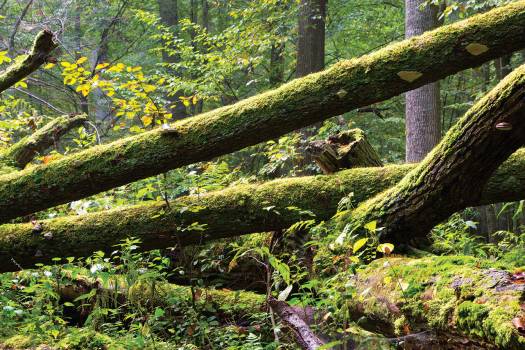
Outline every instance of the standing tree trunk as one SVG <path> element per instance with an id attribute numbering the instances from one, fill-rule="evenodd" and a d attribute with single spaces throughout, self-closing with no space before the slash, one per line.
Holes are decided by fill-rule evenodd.
<path id="1" fill-rule="evenodd" d="M 325 43 L 325 34 L 326 0 L 301 0 L 299 12 L 297 56 L 297 63 L 296 74 L 298 78 L 324 69 Z"/>
<path id="2" fill-rule="evenodd" d="M 159 13 L 162 24 L 169 28 L 176 33 L 179 22 L 178 5 L 178 0 L 157 0 L 159 8 Z M 174 91 L 171 95 L 166 97 L 170 104 L 170 109 L 173 115 L 174 119 L 185 119 L 188 115 L 186 108 L 180 99 L 183 94 L 181 91 Z M 162 50 L 162 56 L 163 62 L 169 64 L 174 64 L 180 62 L 180 57 L 165 50 Z M 177 77 L 181 77 L 181 72 L 170 67 L 169 73 Z M 164 47 L 169 44 L 163 43 Z"/>
<path id="3" fill-rule="evenodd" d="M 439 82 L 435 82 L 406 93 L 406 161 L 410 163 L 421 161 L 439 142 L 441 138 L 441 110 L 440 89 Z M 432 5 L 422 6 L 426 0 L 405 0 L 406 39 L 416 36 L 433 29 L 439 25 L 438 18 L 439 7 Z"/>

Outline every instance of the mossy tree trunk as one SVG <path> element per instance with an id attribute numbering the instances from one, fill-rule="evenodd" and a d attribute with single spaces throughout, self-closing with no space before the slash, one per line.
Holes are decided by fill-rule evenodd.
<path id="1" fill-rule="evenodd" d="M 240 185 L 199 196 L 180 197 L 167 208 L 165 202 L 155 202 L 98 213 L 44 220 L 36 228 L 32 223 L 0 225 L 0 271 L 11 271 L 19 269 L 12 259 L 25 267 L 37 262 L 49 262 L 52 257 L 77 256 L 86 256 L 97 250 L 110 250 L 123 239 L 132 235 L 143 240 L 145 249 L 162 248 L 178 245 L 196 244 L 211 240 L 257 232 L 282 230 L 301 220 L 311 219 L 302 215 L 300 211 L 286 208 L 295 207 L 313 212 L 319 221 L 330 219 L 335 213 L 340 199 L 349 193 L 353 193 L 353 206 L 397 184 L 416 164 L 367 168 L 359 168 L 343 171 L 336 174 L 276 180 L 262 184 Z M 485 186 L 477 205 L 523 199 L 525 191 L 525 150 L 519 150 L 501 165 Z M 190 225 L 197 222 L 204 225 L 203 231 L 187 230 Z M 274 210 L 267 210 L 267 206 L 274 206 Z"/>
<path id="2" fill-rule="evenodd" d="M 0 163 L 14 167 L 18 169 L 22 169 L 38 155 L 42 153 L 57 142 L 65 134 L 72 129 L 81 125 L 88 120 L 85 115 L 74 115 L 72 116 L 61 116 L 54 119 L 31 135 L 24 138 L 12 146 L 0 153 Z"/>
<path id="3" fill-rule="evenodd" d="M 37 35 L 30 53 L 25 58 L 9 67 L 5 71 L 0 73 L 0 93 L 12 86 L 27 76 L 35 71 L 48 60 L 50 54 L 57 46 L 53 39 L 53 35 L 49 30 L 44 30 Z"/>
<path id="4" fill-rule="evenodd" d="M 401 242 L 426 236 L 434 226 L 458 210 L 478 204 L 484 187 L 495 170 L 515 151 L 525 143 L 525 124 L 524 119 L 525 95 L 525 66 L 522 66 L 509 75 L 467 112 L 447 134 L 439 145 L 414 169 L 395 186 L 387 191 L 364 203 L 351 213 L 349 219 L 357 226 L 376 220 L 378 227 L 383 227 L 382 240 Z"/>
<path id="5" fill-rule="evenodd" d="M 235 151 L 356 108 L 366 106 L 418 87 L 524 47 L 525 25 L 525 1 L 520 1 L 390 46 L 358 59 L 341 62 L 324 71 L 288 83 L 279 88 L 223 108 L 177 122 L 168 130 L 158 129 L 75 154 L 49 164 L 0 178 L 0 222 L 91 195 L 172 169 Z"/>

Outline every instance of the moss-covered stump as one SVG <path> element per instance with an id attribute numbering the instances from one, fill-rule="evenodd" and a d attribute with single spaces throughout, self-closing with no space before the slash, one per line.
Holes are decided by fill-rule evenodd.
<path id="1" fill-rule="evenodd" d="M 384 227 L 381 238 L 388 241 L 405 242 L 412 239 L 416 240 L 427 235 L 433 227 L 454 213 L 467 207 L 476 206 L 482 195 L 484 187 L 495 170 L 514 152 L 525 143 L 525 123 L 522 116 L 525 105 L 525 65 L 518 68 L 504 79 L 491 91 L 473 106 L 449 131 L 440 143 L 416 168 L 411 171 L 394 187 L 362 204 L 352 212 L 348 220 L 359 226 L 377 220 L 377 227 Z"/>
<path id="2" fill-rule="evenodd" d="M 330 219 L 336 212 L 340 199 L 349 193 L 353 193 L 353 206 L 366 200 L 398 183 L 416 164 L 367 168 L 359 168 L 342 171 L 336 174 L 275 180 L 260 184 L 240 185 L 198 196 L 179 197 L 168 209 L 164 202 L 155 202 L 79 216 L 71 216 L 42 221 L 36 227 L 33 223 L 0 225 L 0 271 L 11 271 L 19 269 L 17 264 L 28 267 L 37 262 L 49 262 L 53 257 L 76 256 L 88 256 L 98 250 L 109 251 L 124 238 L 132 236 L 140 238 L 145 249 L 161 248 L 202 243 L 207 241 L 257 232 L 268 232 L 286 229 L 296 222 L 312 218 L 303 214 L 300 210 L 308 210 L 314 213 L 319 221 Z M 525 191 L 525 150 L 519 150 L 500 166 L 485 186 L 482 194 L 476 205 L 521 200 Z M 204 225 L 204 231 L 186 230 L 190 225 L 197 222 Z M 268 206 L 274 206 L 274 210 L 268 210 Z"/>
<path id="3" fill-rule="evenodd" d="M 0 223 L 11 219 L 94 194 L 175 168 L 227 154 L 357 108 L 370 105 L 397 95 L 525 47 L 525 1 L 519 1 L 511 4 L 392 45 L 360 58 L 341 62 L 324 71 L 295 80 L 278 88 L 225 107 L 174 123 L 168 128 L 161 128 L 78 153 L 45 165 L 0 177 Z"/>
<path id="4" fill-rule="evenodd" d="M 525 317 L 523 299 L 525 295 L 525 285 L 513 280 L 511 272 L 505 270 L 495 262 L 468 257 L 456 256 L 431 257 L 416 259 L 394 257 L 379 259 L 358 272 L 352 282 L 357 291 L 357 297 L 349 301 L 351 308 L 350 313 L 356 320 L 363 316 L 358 324 L 375 329 L 380 328 L 383 333 L 399 336 L 429 330 L 436 330 L 441 339 L 455 339 L 467 349 L 521 349 L 525 348 L 525 334 L 519 332 L 513 324 L 514 318 Z"/>
<path id="5" fill-rule="evenodd" d="M 382 166 L 383 164 L 378 154 L 368 141 L 364 132 L 359 129 L 352 129 L 330 137 L 325 141 L 312 141 L 308 146 L 306 150 L 313 158 L 318 165 L 325 174 L 332 174 L 340 170 L 361 167 L 373 167 Z"/>
<path id="6" fill-rule="evenodd" d="M 30 52 L 21 60 L 9 67 L 3 72 L 0 73 L 0 93 L 12 86 L 27 76 L 35 71 L 46 62 L 51 52 L 57 47 L 52 32 L 45 29 L 36 35 L 33 46 Z"/>

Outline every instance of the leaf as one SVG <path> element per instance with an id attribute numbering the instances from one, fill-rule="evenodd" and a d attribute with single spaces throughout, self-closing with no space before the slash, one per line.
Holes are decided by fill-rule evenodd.
<path id="1" fill-rule="evenodd" d="M 293 288 L 293 285 L 289 285 L 288 287 L 279 293 L 278 298 L 279 301 L 285 301 L 287 299 L 291 292 Z"/>
<path id="2" fill-rule="evenodd" d="M 485 45 L 477 43 L 472 43 L 466 46 L 466 50 L 471 54 L 475 56 L 478 56 L 488 51 L 489 51 L 489 47 L 488 47 Z"/>
<path id="3" fill-rule="evenodd" d="M 399 71 L 397 75 L 402 79 L 410 83 L 414 82 L 415 81 L 420 78 L 423 74 L 417 71 Z"/>
<path id="4" fill-rule="evenodd" d="M 0 64 L 5 63 L 3 62 L 7 63 L 11 62 L 11 58 L 7 56 L 8 51 L 1 51 L 0 54 Z"/>
<path id="5" fill-rule="evenodd" d="M 80 65 L 86 62 L 87 61 L 87 57 L 83 57 L 85 56 L 81 57 L 76 61 L 77 66 L 78 65 Z"/>
<path id="6" fill-rule="evenodd" d="M 47 64 L 43 67 L 43 68 L 47 70 L 52 68 L 56 65 L 53 63 L 49 63 Z"/>
<path id="7" fill-rule="evenodd" d="M 377 228 L 377 221 L 373 221 L 368 223 L 363 227 L 366 229 L 370 232 L 375 232 Z"/>
<path id="8" fill-rule="evenodd" d="M 141 118 L 141 119 L 144 124 L 144 126 L 148 126 L 151 125 L 152 121 L 153 120 L 151 116 L 147 115 L 146 115 Z"/>
<path id="9" fill-rule="evenodd" d="M 353 244 L 353 253 L 355 254 L 357 252 L 367 243 L 368 239 L 369 238 L 363 238 L 361 239 L 360 239 Z"/>
<path id="10" fill-rule="evenodd" d="M 383 253 L 383 254 L 387 255 L 391 254 L 394 249 L 394 245 L 390 243 L 383 243 L 385 244 L 380 244 L 377 248 L 378 251 Z"/>

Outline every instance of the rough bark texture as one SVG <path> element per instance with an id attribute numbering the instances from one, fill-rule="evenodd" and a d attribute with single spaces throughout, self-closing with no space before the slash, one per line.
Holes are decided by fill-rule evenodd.
<path id="1" fill-rule="evenodd" d="M 296 77 L 302 77 L 312 73 L 320 71 L 324 69 L 325 51 L 325 24 L 327 0 L 301 0 L 299 7 L 298 38 L 297 49 L 297 60 Z"/>
<path id="2" fill-rule="evenodd" d="M 378 227 L 384 227 L 382 239 L 406 242 L 408 237 L 416 238 L 426 236 L 432 227 L 460 209 L 479 204 L 483 188 L 492 174 L 502 162 L 525 142 L 525 122 L 523 122 L 525 102 L 525 66 L 522 66 L 509 75 L 489 93 L 469 110 L 446 135 L 441 143 L 413 170 L 399 183 L 399 184 L 359 206 L 351 215 L 357 226 L 377 219 Z"/>
<path id="3" fill-rule="evenodd" d="M 4 72 L 0 73 L 0 93 L 7 89 L 33 72 L 38 69 L 41 65 L 45 63 L 51 52 L 57 46 L 53 39 L 53 35 L 49 30 L 44 30 L 37 35 L 32 48 L 28 55 L 24 59 L 17 63 L 16 63 L 9 67 Z"/>
<path id="4" fill-rule="evenodd" d="M 88 118 L 84 115 L 77 115 L 75 116 L 63 116 L 56 118 L 38 130 L 33 134 L 24 138 L 0 154 L 0 162 L 22 169 L 38 155 L 46 150 L 53 145 L 66 133 L 72 129 L 83 124 Z"/>
<path id="5" fill-rule="evenodd" d="M 435 82 L 406 93 L 406 162 L 411 163 L 420 162 L 439 142 L 441 138 L 441 111 L 440 88 L 439 82 Z M 439 25 L 438 17 L 439 7 L 429 4 L 422 6 L 427 2 L 424 0 L 405 0 L 405 30 L 406 38 L 410 38 L 421 34 L 435 28 Z"/>
<path id="6" fill-rule="evenodd" d="M 289 306 L 286 302 L 278 300 L 274 298 L 270 298 L 268 302 L 273 311 L 278 315 L 282 322 L 292 330 L 296 343 L 304 350 L 315 350 L 324 345 L 324 342 L 315 335 L 305 321 L 297 314 L 293 308 Z"/>
<path id="7" fill-rule="evenodd" d="M 383 166 L 382 162 L 379 156 L 368 141 L 364 132 L 359 129 L 352 129 L 330 137 L 325 141 L 311 141 L 306 150 L 313 158 L 318 165 L 325 174 L 332 174 L 340 170 L 358 167 L 366 167 Z"/>
<path id="8" fill-rule="evenodd" d="M 432 330 L 438 334 L 438 340 L 435 349 L 523 349 L 525 345 L 525 336 L 517 330 L 513 323 L 514 318 L 524 317 L 525 313 L 521 306 L 525 286 L 512 278 L 512 274 L 493 261 L 459 256 L 434 256 L 418 259 L 396 257 L 380 259 L 359 271 L 356 276 L 350 276 L 357 293 L 360 297 L 349 300 L 350 315 L 357 320 L 364 316 L 358 324 L 366 329 L 378 331 L 387 336 L 396 336 Z M 348 277 L 340 276 L 343 280 Z"/>
<path id="9" fill-rule="evenodd" d="M 331 176 L 324 175 L 311 177 L 281 179 L 261 184 L 241 185 L 199 196 L 181 197 L 171 204 L 170 211 L 163 202 L 155 202 L 98 213 L 60 218 L 42 221 L 40 229 L 31 224 L 8 224 L 0 226 L 0 271 L 11 271 L 19 269 L 12 259 L 23 266 L 29 266 L 36 262 L 49 262 L 51 258 L 59 256 L 86 256 L 97 250 L 110 250 L 123 239 L 132 236 L 142 239 L 145 249 L 162 248 L 178 245 L 186 245 L 256 232 L 284 230 L 298 221 L 311 218 L 302 216 L 299 211 L 287 209 L 292 206 L 315 213 L 317 220 L 328 220 L 333 216 L 342 197 L 353 192 L 353 205 L 370 198 L 398 183 L 416 164 L 346 170 Z M 525 150 L 519 150 L 500 166 L 484 188 L 477 205 L 523 199 L 525 191 Z M 185 228 L 195 222 L 206 224 L 205 231 L 189 231 Z M 267 206 L 275 206 L 274 210 L 266 210 Z"/>
<path id="10" fill-rule="evenodd" d="M 520 1 L 393 45 L 358 59 L 340 62 L 329 69 L 291 82 L 277 89 L 201 115 L 176 122 L 170 131 L 156 130 L 90 149 L 43 166 L 0 177 L 0 222 L 84 197 L 172 169 L 232 152 L 350 110 L 383 100 L 524 47 L 525 25 L 525 1 Z"/>

